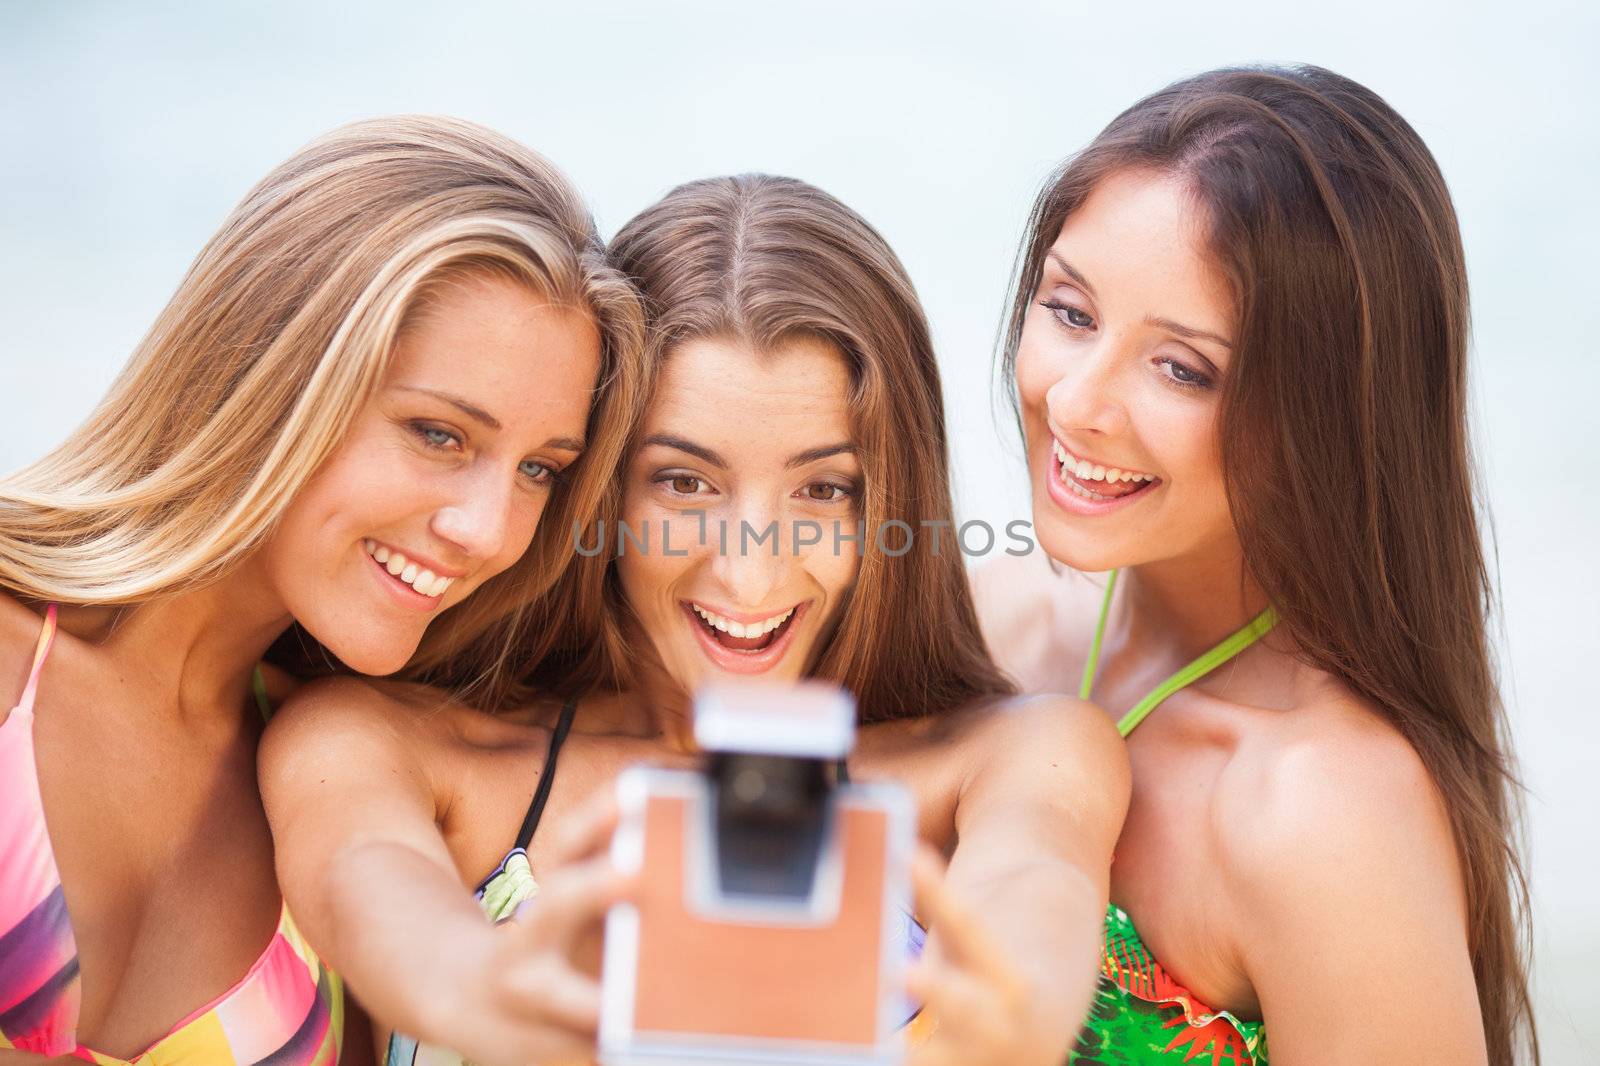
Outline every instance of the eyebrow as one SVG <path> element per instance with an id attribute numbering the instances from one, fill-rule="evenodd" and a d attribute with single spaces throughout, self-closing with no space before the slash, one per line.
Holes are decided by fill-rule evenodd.
<path id="1" fill-rule="evenodd" d="M 498 431 L 503 428 L 500 421 L 483 409 L 459 397 L 441 391 L 418 386 L 400 385 L 394 387 L 402 391 L 414 392 L 430 396 L 449 404 L 484 426 Z M 585 442 L 581 438 L 565 437 L 549 438 L 542 447 L 572 452 L 581 454 L 585 449 Z"/>
<path id="2" fill-rule="evenodd" d="M 469 417 L 492 429 L 499 430 L 503 425 L 493 416 L 483 409 L 463 399 L 444 392 L 418 386 L 400 385 L 395 387 L 403 391 L 421 393 L 450 404 Z"/>
<path id="3" fill-rule="evenodd" d="M 853 444 L 846 442 L 814 448 L 798 453 L 790 458 L 785 465 L 787 469 L 797 468 L 837 454 L 854 453 L 856 450 Z"/>
<path id="4" fill-rule="evenodd" d="M 644 445 L 659 445 L 684 452 L 720 468 L 726 469 L 728 464 L 718 453 L 713 450 L 694 443 L 686 439 L 666 434 L 652 434 L 643 441 Z"/>
<path id="5" fill-rule="evenodd" d="M 1144 320 L 1146 324 L 1167 330 L 1183 338 L 1192 340 L 1196 339 L 1212 341 L 1231 351 L 1233 346 L 1231 341 L 1215 333 L 1186 326 L 1167 318 L 1148 315 Z M 1048 258 L 1077 285 L 1092 297 L 1096 296 L 1093 288 L 1084 276 L 1057 253 L 1052 251 L 1048 254 Z"/>
<path id="6" fill-rule="evenodd" d="M 644 445 L 659 445 L 684 452 L 725 470 L 729 464 L 718 452 L 680 437 L 667 434 L 652 434 L 643 441 Z M 785 462 L 786 469 L 793 469 L 838 454 L 855 452 L 855 446 L 847 441 L 806 450 L 796 454 Z"/>
<path id="7" fill-rule="evenodd" d="M 1056 252 L 1052 251 L 1047 255 L 1072 281 L 1091 296 L 1096 295 L 1092 286 L 1083 275 Z"/>
<path id="8" fill-rule="evenodd" d="M 1185 326 L 1172 320 L 1164 318 L 1147 316 L 1145 320 L 1147 324 L 1164 329 L 1186 339 L 1197 339 L 1208 340 L 1230 350 L 1234 347 L 1231 342 L 1218 334 Z"/>

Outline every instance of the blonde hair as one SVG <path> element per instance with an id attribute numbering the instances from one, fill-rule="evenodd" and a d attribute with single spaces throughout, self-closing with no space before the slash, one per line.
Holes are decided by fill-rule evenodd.
<path id="1" fill-rule="evenodd" d="M 608 266 L 591 218 L 565 177 L 538 154 L 481 126 L 443 117 L 399 116 L 354 123 L 321 136 L 280 165 L 248 193 L 201 252 L 165 309 L 91 417 L 47 456 L 0 481 L 0 586 L 28 600 L 104 604 L 135 603 L 196 587 L 224 575 L 261 544 L 298 491 L 338 446 L 354 416 L 382 381 L 401 326 L 445 278 L 482 270 L 519 280 L 555 303 L 582 309 L 594 320 L 602 339 L 602 364 L 585 453 L 547 510 L 545 524 L 561 532 L 597 508 L 626 438 L 609 428 L 639 403 L 642 315 L 633 288 Z M 517 565 L 487 583 L 426 637 L 416 662 L 439 662 L 458 644 L 503 622 L 555 580 L 568 556 L 567 537 L 541 536 Z"/>

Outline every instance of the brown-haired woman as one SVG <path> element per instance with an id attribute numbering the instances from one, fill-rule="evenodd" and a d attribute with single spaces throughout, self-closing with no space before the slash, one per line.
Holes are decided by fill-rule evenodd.
<path id="1" fill-rule="evenodd" d="M 1218 70 L 1176 83 L 1127 109 L 1059 172 L 1038 200 L 1020 262 L 1005 351 L 1027 444 L 1039 541 L 1051 558 L 997 564 L 981 576 L 978 598 L 991 644 L 1027 689 L 1074 687 L 1121 715 L 1134 773 L 1133 803 L 1116 851 L 1101 990 L 1074 1056 L 1077 1062 L 1153 1063 L 1222 1055 L 1235 1062 L 1267 1062 L 1266 1030 L 1280 1062 L 1511 1063 L 1528 1007 L 1506 738 L 1484 634 L 1490 587 L 1476 522 L 1466 426 L 1467 289 L 1457 224 L 1440 170 L 1414 131 L 1372 91 L 1321 68 Z"/>
<path id="2" fill-rule="evenodd" d="M 345 972 L 376 1017 L 483 1062 L 591 1054 L 599 992 L 574 941 L 621 889 L 604 859 L 566 864 L 595 846 L 606 826 L 583 812 L 631 762 L 686 763 L 694 754 L 688 699 L 698 684 L 723 677 L 826 678 L 851 688 L 863 718 L 852 768 L 857 776 L 899 776 L 916 789 L 922 836 L 950 856 L 948 893 L 929 877 L 922 886 L 935 948 L 916 985 L 936 1029 L 918 1053 L 924 1063 L 1058 1063 L 1092 991 L 1110 854 L 1128 787 L 1120 742 L 1102 714 L 1068 698 L 1017 700 L 984 649 L 958 551 L 921 533 L 951 519 L 940 386 L 927 325 L 901 265 L 871 226 L 832 197 L 793 179 L 746 175 L 685 184 L 623 227 L 610 258 L 642 288 L 649 311 L 654 385 L 623 468 L 617 511 L 635 541 L 576 563 L 552 600 L 562 643 L 528 669 L 537 693 L 496 718 L 441 698 L 439 691 L 335 681 L 285 712 L 264 747 L 263 781 L 286 889 L 310 937 Z M 531 895 L 535 870 L 540 886 L 523 922 L 489 927 Z M 388 1043 L 391 1064 L 415 1061 L 416 1044 L 397 1036 Z M 480 911 L 461 883 L 480 885 Z"/>

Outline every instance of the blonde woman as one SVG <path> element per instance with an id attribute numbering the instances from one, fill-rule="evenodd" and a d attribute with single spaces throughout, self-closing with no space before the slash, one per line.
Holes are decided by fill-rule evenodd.
<path id="1" fill-rule="evenodd" d="M 204 250 L 99 409 L 52 454 L 0 482 L 0 677 L 17 703 L 0 724 L 0 1048 L 107 1063 L 335 1062 L 341 1045 L 341 985 L 300 936 L 281 899 L 254 769 L 267 692 L 256 664 L 291 623 L 349 669 L 378 675 L 439 662 L 472 636 L 517 628 L 522 605 L 560 571 L 569 538 L 558 535 L 527 549 L 543 514 L 559 532 L 594 511 L 617 459 L 638 385 L 639 315 L 633 291 L 606 266 L 588 214 L 566 180 L 538 155 L 485 129 L 448 119 L 392 118 L 343 127 L 297 152 L 249 193 Z"/>

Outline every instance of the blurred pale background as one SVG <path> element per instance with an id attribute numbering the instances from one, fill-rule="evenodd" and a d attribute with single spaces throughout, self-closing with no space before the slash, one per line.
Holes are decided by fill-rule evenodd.
<path id="1" fill-rule="evenodd" d="M 1600 776 L 1600 720 L 1593 711 L 1599 512 L 1590 446 L 1597 348 L 1600 138 L 1600 9 L 1590 0 L 1533 0 L 1510 6 L 1359 1 L 1317 5 L 1150 3 L 759 3 L 416 5 L 373 3 L 130 4 L 0 2 L 0 392 L 13 414 L 0 440 L 0 471 L 36 458 L 89 411 L 212 230 L 251 183 L 316 132 L 349 119 L 400 110 L 456 114 L 491 125 L 549 154 L 588 194 L 606 235 L 676 182 L 745 169 L 793 174 L 830 189 L 876 224 L 904 258 L 932 317 L 943 360 L 962 515 L 996 523 L 1030 513 L 1012 431 L 990 406 L 991 355 L 1005 281 L 1031 195 L 1050 167 L 1136 98 L 1188 72 L 1248 61 L 1315 61 L 1369 84 L 1414 124 L 1442 163 L 1463 223 L 1474 297 L 1477 433 L 1493 511 L 1502 588 L 1504 680 L 1530 794 L 1539 1012 L 1549 1064 L 1596 1062 L 1600 1029 L 1588 984 L 1600 968 L 1600 845 L 1591 790 Z"/>

